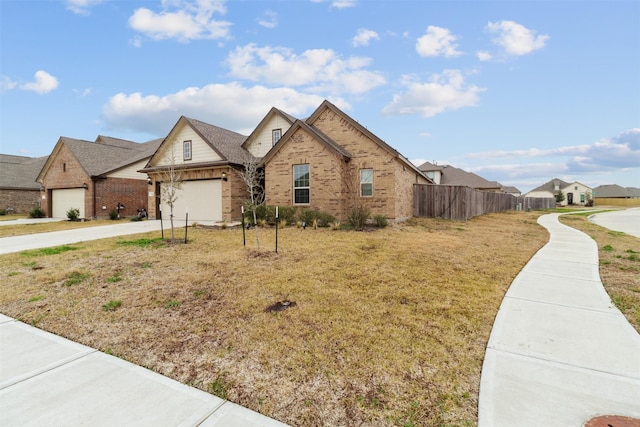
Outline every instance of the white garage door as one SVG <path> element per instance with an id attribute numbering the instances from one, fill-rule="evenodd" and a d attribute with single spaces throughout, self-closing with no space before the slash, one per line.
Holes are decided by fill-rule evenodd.
<path id="1" fill-rule="evenodd" d="M 178 193 L 179 195 L 174 204 L 174 219 L 185 220 L 185 213 L 188 209 L 188 216 L 189 222 L 196 221 L 222 221 L 222 203 L 221 180 L 203 180 L 201 181 L 184 181 Z M 169 220 L 170 208 L 166 204 L 164 199 L 162 199 L 162 217 Z M 165 195 L 163 190 L 161 198 Z"/>
<path id="2" fill-rule="evenodd" d="M 85 189 L 80 188 L 78 189 L 62 189 L 52 190 L 52 216 L 55 218 L 67 218 L 67 211 L 71 208 L 76 208 L 80 211 L 79 218 L 85 218 Z"/>

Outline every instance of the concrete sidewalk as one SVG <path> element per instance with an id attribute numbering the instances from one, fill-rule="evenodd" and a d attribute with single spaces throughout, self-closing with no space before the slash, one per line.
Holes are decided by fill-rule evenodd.
<path id="1" fill-rule="evenodd" d="M 97 226 L 50 232 L 16 236 L 0 238 L 0 255 L 4 254 L 69 244 L 98 239 L 156 231 L 161 229 L 160 221 L 152 220 L 146 221 L 138 221 L 117 223 L 112 225 Z M 168 221 L 165 221 L 165 230 L 168 225 Z"/>
<path id="2" fill-rule="evenodd" d="M 107 426 L 158 426 L 281 427 L 286 425 L 245 408 L 109 355 L 40 330 L 0 314 L 0 425 L 4 427 L 17 426 L 74 426 L 85 425 L 94 427 Z"/>
<path id="3" fill-rule="evenodd" d="M 495 321 L 486 352 L 481 379 L 479 402 L 479 427 L 526 426 L 581 426 L 592 417 L 599 415 L 621 415 L 640 418 L 640 336 L 611 302 L 600 281 L 597 248 L 595 241 L 585 234 L 559 223 L 557 213 L 539 217 L 538 222 L 550 231 L 550 241 L 530 261 L 513 282 L 503 301 Z"/>

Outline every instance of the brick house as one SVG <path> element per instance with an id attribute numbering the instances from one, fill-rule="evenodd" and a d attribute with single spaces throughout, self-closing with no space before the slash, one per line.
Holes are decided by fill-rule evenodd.
<path id="1" fill-rule="evenodd" d="M 173 208 L 174 219 L 184 220 L 188 214 L 189 221 L 219 221 L 240 218 L 242 201 L 246 198 L 246 188 L 236 171 L 242 168 L 247 159 L 253 159 L 248 151 L 242 147 L 242 143 L 246 140 L 246 136 L 194 119 L 181 116 L 157 150 L 140 171 L 149 175 L 151 187 L 148 193 L 149 218 L 169 218 L 170 207 L 166 204 L 166 194 L 162 192 L 170 185 L 170 174 L 172 169 L 181 182 Z"/>
<path id="2" fill-rule="evenodd" d="M 479 191 L 502 193 L 505 189 L 501 184 L 496 181 L 489 181 L 478 175 L 450 165 L 438 165 L 430 162 L 426 162 L 417 167 L 422 171 L 437 184 L 443 185 L 460 186 L 464 186 L 472 188 Z"/>
<path id="3" fill-rule="evenodd" d="M 121 216 L 134 216 L 140 208 L 146 208 L 148 188 L 147 175 L 137 172 L 145 165 L 162 140 L 156 140 L 145 143 L 138 143 L 99 135 L 95 142 L 64 137 L 60 138 L 35 180 L 41 185 L 41 206 L 48 217 L 66 218 L 67 211 L 71 208 L 79 209 L 79 218 L 107 218 L 112 210 L 116 209 L 119 204 L 125 207 L 119 211 Z"/>
<path id="4" fill-rule="evenodd" d="M 266 203 L 270 205 L 291 205 L 330 213 L 340 220 L 345 220 L 356 205 L 367 205 L 371 210 L 372 215 L 383 215 L 390 219 L 402 220 L 413 216 L 413 185 L 433 183 L 426 175 L 398 152 L 330 102 L 324 101 L 307 120 L 296 120 L 264 157 Z"/>
<path id="5" fill-rule="evenodd" d="M 0 209 L 4 210 L 8 213 L 27 213 L 36 207 L 40 207 L 40 185 L 36 180 L 38 174 L 47 160 L 47 156 L 36 158 L 0 154 Z"/>

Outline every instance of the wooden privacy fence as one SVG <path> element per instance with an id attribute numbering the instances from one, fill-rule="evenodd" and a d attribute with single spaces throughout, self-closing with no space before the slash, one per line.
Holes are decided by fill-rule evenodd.
<path id="1" fill-rule="evenodd" d="M 504 193 L 496 193 L 479 191 L 465 186 L 456 186 L 421 184 L 414 184 L 414 216 L 440 218 L 456 220 L 466 220 L 483 214 L 511 210 L 531 210 L 550 209 L 555 207 L 555 198 L 527 198 Z"/>

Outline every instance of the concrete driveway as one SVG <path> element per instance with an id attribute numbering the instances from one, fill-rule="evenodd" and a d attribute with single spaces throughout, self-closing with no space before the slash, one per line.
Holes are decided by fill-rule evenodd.
<path id="1" fill-rule="evenodd" d="M 590 221 L 596 224 L 615 231 L 619 231 L 640 238 L 640 208 L 632 208 L 628 209 L 609 212 L 597 213 L 589 217 Z"/>
<path id="2" fill-rule="evenodd" d="M 91 227 L 76 229 L 33 234 L 0 238 L 0 255 L 28 250 L 50 247 L 124 235 L 136 234 L 160 230 L 161 228 L 161 222 L 157 220 L 150 220 L 148 221 L 139 221 L 119 223 L 111 225 Z M 169 225 L 166 221 L 165 228 Z M 21 225 L 26 222 L 20 222 Z"/>

